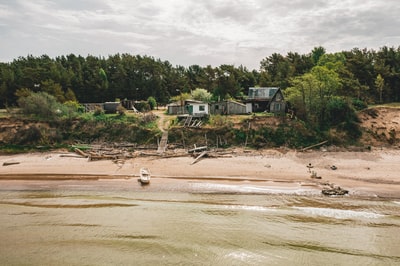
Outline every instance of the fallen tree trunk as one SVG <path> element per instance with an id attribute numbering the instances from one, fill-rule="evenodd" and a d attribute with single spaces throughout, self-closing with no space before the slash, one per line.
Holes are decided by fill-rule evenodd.
<path id="1" fill-rule="evenodd" d="M 77 154 L 62 154 L 58 156 L 63 157 L 79 158 L 85 158 L 87 157 Z"/>
<path id="2" fill-rule="evenodd" d="M 309 146 L 302 149 L 303 152 L 307 150 L 315 147 L 320 146 L 328 142 L 328 140 L 322 142 Z"/>
<path id="3" fill-rule="evenodd" d="M 5 162 L 4 161 L 3 166 L 7 166 L 12 165 L 20 164 L 20 162 Z"/>
<path id="4" fill-rule="evenodd" d="M 195 148 L 188 150 L 189 153 L 193 153 L 194 152 L 206 150 L 208 147 L 206 146 L 196 147 L 195 145 Z"/>
<path id="5" fill-rule="evenodd" d="M 191 164 L 192 165 L 196 163 L 204 156 L 208 153 L 207 151 L 203 151 L 200 155 L 199 154 Z"/>
<path id="6" fill-rule="evenodd" d="M 75 148 L 74 150 L 77 154 L 82 156 L 86 158 L 88 157 L 88 154 L 87 154 L 78 148 Z"/>

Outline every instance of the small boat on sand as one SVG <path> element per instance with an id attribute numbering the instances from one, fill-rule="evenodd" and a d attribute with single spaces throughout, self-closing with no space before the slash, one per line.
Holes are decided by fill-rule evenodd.
<path id="1" fill-rule="evenodd" d="M 143 184 L 148 184 L 150 183 L 150 179 L 151 175 L 149 169 L 147 168 L 141 168 L 140 171 L 140 175 L 139 182 L 141 182 Z"/>

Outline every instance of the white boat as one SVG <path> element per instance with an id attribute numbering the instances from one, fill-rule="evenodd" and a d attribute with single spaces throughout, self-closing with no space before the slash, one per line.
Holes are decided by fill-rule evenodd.
<path id="1" fill-rule="evenodd" d="M 150 183 L 150 179 L 151 175 L 149 169 L 147 168 L 141 168 L 140 171 L 140 176 L 139 180 L 142 184 L 146 184 Z"/>

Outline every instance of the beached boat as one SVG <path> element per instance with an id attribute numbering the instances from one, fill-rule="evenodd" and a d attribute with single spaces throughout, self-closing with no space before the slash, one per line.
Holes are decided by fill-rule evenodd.
<path id="1" fill-rule="evenodd" d="M 141 168 L 140 171 L 140 176 L 139 180 L 142 184 L 146 184 L 150 183 L 150 179 L 151 175 L 149 169 L 145 168 Z"/>

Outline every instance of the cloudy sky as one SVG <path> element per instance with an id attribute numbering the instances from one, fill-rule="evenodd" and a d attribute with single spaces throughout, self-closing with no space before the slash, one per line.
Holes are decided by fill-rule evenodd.
<path id="1" fill-rule="evenodd" d="M 285 54 L 289 52 L 309 53 L 315 46 L 324 46 L 329 53 L 357 48 L 378 49 L 384 45 L 398 47 L 400 43 L 400 3 L 396 0 L 224 0 L 0 0 L 0 61 L 7 62 L 21 56 L 46 54 L 52 57 L 73 53 L 83 55 L 107 56 L 117 53 L 125 53 L 147 55 L 169 61 L 173 65 L 189 66 L 193 64 L 218 66 L 224 64 L 244 65 L 250 69 L 258 69 L 260 61 L 273 53 Z"/>

